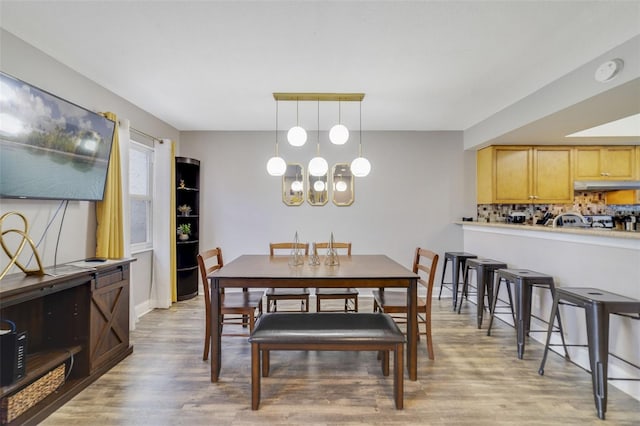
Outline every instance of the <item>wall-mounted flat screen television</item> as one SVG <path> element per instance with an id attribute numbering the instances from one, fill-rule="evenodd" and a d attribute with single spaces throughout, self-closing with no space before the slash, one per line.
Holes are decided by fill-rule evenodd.
<path id="1" fill-rule="evenodd" d="M 5 198 L 83 200 L 95 201 L 103 199 L 109 161 L 115 127 L 114 122 L 98 114 L 63 99 L 4 73 L 0 72 L 0 197 Z"/>

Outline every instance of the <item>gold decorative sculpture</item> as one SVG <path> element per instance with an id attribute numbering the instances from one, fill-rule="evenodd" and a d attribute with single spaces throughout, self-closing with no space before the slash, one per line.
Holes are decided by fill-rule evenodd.
<path id="1" fill-rule="evenodd" d="M 38 253 L 37 248 L 33 241 L 28 234 L 28 222 L 25 216 L 17 212 L 7 212 L 0 217 L 0 231 L 1 229 L 0 244 L 4 251 L 10 259 L 9 263 L 4 267 L 0 273 L 0 280 L 6 275 L 9 270 L 14 264 L 20 268 L 26 275 L 44 275 L 44 271 L 40 257 Z M 27 269 L 18 259 L 23 250 L 25 245 L 28 242 L 35 256 L 36 261 L 38 265 L 38 269 Z M 11 229 L 3 230 L 4 220 L 13 215 L 18 216 L 22 221 L 24 226 L 24 230 L 16 229 Z M 14 233 L 19 235 L 23 238 L 13 254 L 5 242 L 5 235 L 9 234 Z"/>

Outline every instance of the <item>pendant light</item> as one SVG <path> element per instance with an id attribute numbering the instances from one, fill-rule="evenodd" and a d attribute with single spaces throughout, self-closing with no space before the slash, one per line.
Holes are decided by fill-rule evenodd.
<path id="1" fill-rule="evenodd" d="M 348 128 L 341 123 L 341 102 L 339 99 L 339 123 L 335 125 L 330 129 L 329 138 L 332 143 L 336 145 L 342 145 L 346 143 L 349 137 L 349 132 Z"/>
<path id="2" fill-rule="evenodd" d="M 267 163 L 267 169 L 268 173 L 272 176 L 283 176 L 286 171 L 286 163 L 284 159 L 279 156 L 278 149 L 278 101 L 276 101 L 276 113 L 275 136 L 276 139 L 275 144 L 275 156 L 270 158 Z"/>
<path id="3" fill-rule="evenodd" d="M 290 128 L 287 134 L 287 138 L 289 143 L 293 146 L 298 147 L 303 146 L 306 142 L 307 138 L 307 134 L 304 128 L 299 126 L 299 102 L 300 101 L 296 100 L 296 126 Z"/>
<path id="4" fill-rule="evenodd" d="M 308 170 L 310 175 L 318 177 L 326 175 L 328 171 L 328 164 L 326 160 L 320 156 L 320 147 L 319 110 L 319 99 L 317 102 L 318 119 L 317 134 L 317 156 L 311 159 L 308 165 Z"/>
<path id="5" fill-rule="evenodd" d="M 362 156 L 362 110 L 360 102 L 360 113 L 359 146 L 358 157 L 352 161 L 350 168 L 353 175 L 357 177 L 366 177 L 370 173 L 371 167 L 369 160 Z"/>

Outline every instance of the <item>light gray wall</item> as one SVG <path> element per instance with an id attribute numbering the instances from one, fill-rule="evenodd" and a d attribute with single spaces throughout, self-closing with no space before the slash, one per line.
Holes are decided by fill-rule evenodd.
<path id="1" fill-rule="evenodd" d="M 363 154 L 373 163 L 370 176 L 355 179 L 355 203 L 347 207 L 337 207 L 330 202 L 323 206 L 286 206 L 281 199 L 281 178 L 269 176 L 266 171 L 266 162 L 274 153 L 274 132 L 182 132 L 179 154 L 201 160 L 201 213 L 200 240 L 201 248 L 221 246 L 227 262 L 242 254 L 268 253 L 268 244 L 272 241 L 290 241 L 297 230 L 302 241 L 326 241 L 332 231 L 336 240 L 353 242 L 353 254 L 383 253 L 410 268 L 415 246 L 428 247 L 440 253 L 463 248 L 461 228 L 451 223 L 463 216 L 475 215 L 475 189 L 475 171 L 474 152 L 463 152 L 462 132 L 363 132 Z M 330 145 L 326 133 L 322 131 L 320 151 L 331 165 L 337 162 L 349 162 L 357 155 L 357 137 L 340 147 Z M 306 166 L 316 151 L 315 133 L 303 148 L 288 147 L 284 131 L 280 138 L 280 154 L 289 162 L 300 162 Z"/>

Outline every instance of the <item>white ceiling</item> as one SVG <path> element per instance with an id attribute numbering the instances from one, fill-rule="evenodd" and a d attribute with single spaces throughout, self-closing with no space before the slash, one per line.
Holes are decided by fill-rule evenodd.
<path id="1" fill-rule="evenodd" d="M 363 126 L 366 130 L 465 130 L 640 33 L 640 1 L 286 1 L 4 1 L 0 1 L 0 26 L 179 130 L 273 130 L 275 117 L 274 92 L 365 92 L 362 108 Z M 315 103 L 300 103 L 300 125 L 316 128 L 317 112 Z M 295 102 L 280 102 L 280 129 L 287 128 L 295 123 Z M 321 128 L 327 129 L 337 117 L 338 107 L 333 102 L 320 105 Z M 357 103 L 342 104 L 343 123 L 357 129 Z"/>

